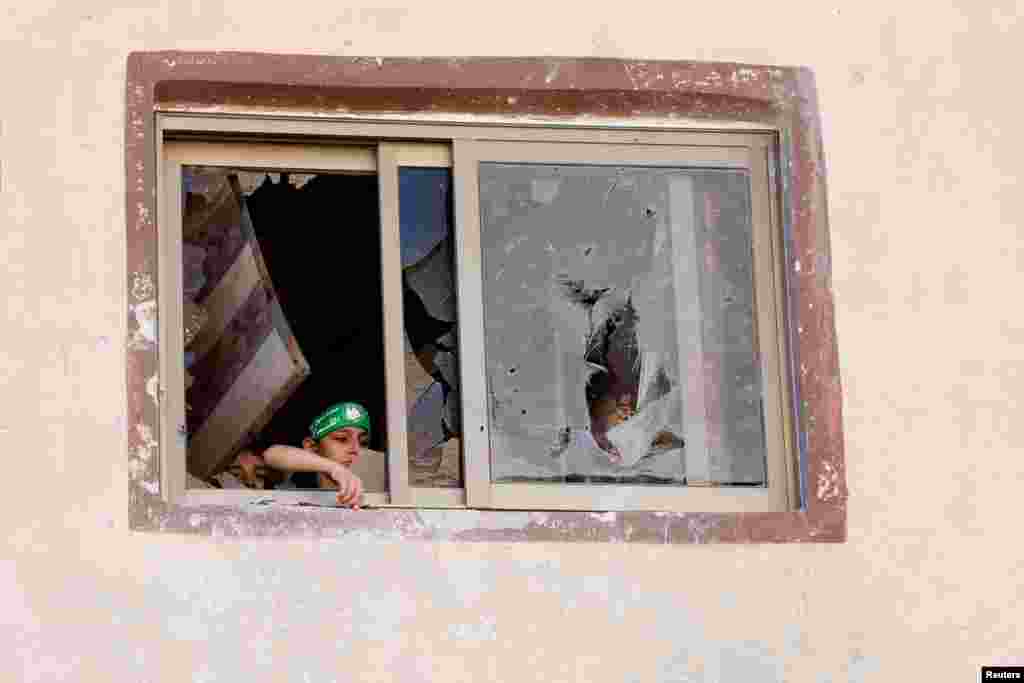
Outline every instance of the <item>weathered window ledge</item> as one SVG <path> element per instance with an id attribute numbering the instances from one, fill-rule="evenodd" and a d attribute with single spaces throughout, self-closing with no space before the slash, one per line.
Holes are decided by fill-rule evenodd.
<path id="1" fill-rule="evenodd" d="M 815 89 L 811 72 L 800 68 L 688 62 L 648 62 L 596 59 L 379 59 L 233 53 L 136 52 L 128 58 L 126 136 L 127 294 L 127 434 L 130 468 L 130 521 L 133 529 L 222 535 L 329 536 L 364 534 L 396 539 L 641 541 L 659 543 L 755 542 L 843 542 L 846 537 L 846 492 L 838 357 L 833 316 L 823 160 Z M 396 116 L 440 117 L 448 121 L 494 119 L 653 127 L 686 125 L 709 129 L 752 126 L 777 130 L 780 142 L 782 204 L 788 284 L 787 332 L 791 348 L 802 489 L 802 509 L 776 513 L 548 512 L 380 509 L 356 511 L 282 505 L 225 507 L 165 504 L 160 492 L 155 281 L 158 249 L 155 199 L 157 134 L 154 114 L 158 111 L 242 113 L 299 117 Z"/>

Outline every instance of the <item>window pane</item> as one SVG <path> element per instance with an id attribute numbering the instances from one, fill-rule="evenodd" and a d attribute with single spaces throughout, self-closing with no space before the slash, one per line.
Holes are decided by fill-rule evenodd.
<path id="1" fill-rule="evenodd" d="M 370 448 L 353 467 L 369 491 L 386 490 L 385 462 L 386 434 L 380 271 L 379 197 L 376 176 L 365 174 L 295 174 L 190 166 L 183 168 L 183 302 L 185 313 L 186 412 L 189 472 L 223 486 L 329 488 L 331 483 L 309 473 L 287 474 L 269 471 L 258 459 L 264 448 L 276 444 L 300 447 L 313 419 L 328 406 L 346 400 L 362 403 L 371 415 Z"/>
<path id="2" fill-rule="evenodd" d="M 422 487 L 462 487 L 460 451 L 461 422 L 458 370 L 457 324 L 454 272 L 454 237 L 452 227 L 452 184 L 450 168 L 399 168 L 399 210 L 405 339 L 408 448 L 410 461 L 410 485 Z"/>
<path id="3" fill-rule="evenodd" d="M 493 480 L 585 483 L 765 485 L 766 453 L 762 409 L 762 380 L 755 335 L 749 178 L 744 171 L 661 167 L 484 163 L 480 165 L 481 234 L 484 262 L 484 322 Z"/>

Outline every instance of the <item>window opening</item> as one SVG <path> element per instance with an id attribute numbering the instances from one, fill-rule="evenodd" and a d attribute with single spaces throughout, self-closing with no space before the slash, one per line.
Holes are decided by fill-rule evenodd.
<path id="1" fill-rule="evenodd" d="M 336 402 L 353 399 L 366 407 L 371 418 L 369 449 L 376 451 L 379 470 L 387 443 L 381 297 L 380 242 L 377 178 L 371 174 L 308 174 L 270 173 L 230 168 L 186 166 L 182 169 L 183 222 L 182 227 L 183 304 L 185 312 L 185 387 L 189 474 L 222 486 L 320 488 L 314 472 L 283 473 L 263 466 L 259 456 L 272 444 L 300 446 L 314 417 Z"/>

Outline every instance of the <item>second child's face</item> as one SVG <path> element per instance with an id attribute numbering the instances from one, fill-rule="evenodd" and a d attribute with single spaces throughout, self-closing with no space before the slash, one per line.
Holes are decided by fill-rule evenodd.
<path id="1" fill-rule="evenodd" d="M 353 427 L 346 427 L 324 436 L 320 441 L 317 449 L 320 455 L 350 468 L 358 459 L 362 448 L 368 447 L 368 436 L 364 429 Z"/>

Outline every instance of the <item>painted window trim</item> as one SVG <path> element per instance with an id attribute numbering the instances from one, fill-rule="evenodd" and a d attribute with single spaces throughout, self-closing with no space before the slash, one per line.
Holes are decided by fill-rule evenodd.
<path id="1" fill-rule="evenodd" d="M 834 329 L 823 160 L 813 75 L 802 68 L 707 63 L 561 59 L 373 59 L 234 53 L 150 52 L 129 55 L 126 86 L 127 336 L 127 439 L 130 470 L 130 522 L 133 529 L 229 535 L 268 535 L 373 533 L 382 537 L 478 540 L 587 540 L 663 542 L 843 542 L 846 537 L 846 496 L 838 357 Z M 155 330 L 157 241 L 155 195 L 157 169 L 155 112 L 274 114 L 300 118 L 367 116 L 452 122 L 509 121 L 543 128 L 568 123 L 623 129 L 670 128 L 710 131 L 750 127 L 777 130 L 781 146 L 776 181 L 781 196 L 788 285 L 786 332 L 792 349 L 803 507 L 793 512 L 747 513 L 546 512 L 383 509 L 360 511 L 283 506 L 199 508 L 165 503 L 160 494 L 157 364 Z"/>

